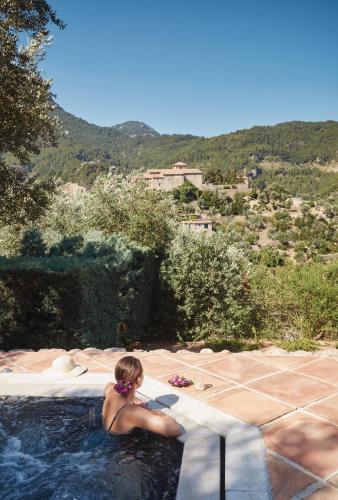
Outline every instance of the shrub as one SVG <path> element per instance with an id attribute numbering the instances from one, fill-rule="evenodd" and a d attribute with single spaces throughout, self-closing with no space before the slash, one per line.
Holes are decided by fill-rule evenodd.
<path id="1" fill-rule="evenodd" d="M 258 349 L 263 346 L 261 343 L 256 341 L 252 342 L 243 340 L 235 339 L 221 339 L 218 337 L 210 337 L 206 342 L 206 347 L 212 348 L 214 352 L 219 352 L 223 350 L 228 350 L 232 352 L 252 351 Z"/>
<path id="2" fill-rule="evenodd" d="M 275 268 L 273 267 L 283 266 L 285 262 L 283 257 L 277 249 L 270 247 L 265 247 L 260 251 L 259 256 L 259 262 L 265 266 L 268 267 Z"/>
<path id="3" fill-rule="evenodd" d="M 253 307 L 245 280 L 249 269 L 248 264 L 241 251 L 231 246 L 226 236 L 221 233 L 215 233 L 211 236 L 204 234 L 196 234 L 182 229 L 172 243 L 168 257 L 161 268 L 162 278 L 168 286 L 177 303 L 178 317 L 178 325 L 182 336 L 186 339 L 196 339 L 207 338 L 212 335 L 220 337 L 234 337 L 247 334 L 251 329 L 253 318 Z"/>
<path id="4" fill-rule="evenodd" d="M 41 257 L 45 256 L 46 252 L 46 246 L 43 240 L 41 230 L 35 227 L 31 227 L 33 228 L 28 228 L 24 230 L 21 242 L 20 254 L 23 256 L 37 257 Z"/>
<path id="5" fill-rule="evenodd" d="M 96 346 L 102 348 L 127 343 L 132 339 L 141 339 L 149 325 L 156 264 L 156 260 L 150 251 L 130 244 L 118 237 L 112 237 L 103 244 L 102 242 L 95 247 L 94 242 L 85 242 L 82 248 L 78 248 L 77 255 L 69 257 L 22 257 L 10 259 L 0 259 L 0 346 L 4 349 L 23 348 L 60 347 L 64 348 Z"/>
<path id="6" fill-rule="evenodd" d="M 15 225 L 8 225 L 0 227 L 0 256 L 7 257 L 13 257 L 20 254 L 20 250 L 22 238 L 22 227 Z"/>
<path id="7" fill-rule="evenodd" d="M 322 337 L 338 339 L 338 261 L 329 264 L 317 263 L 308 263 L 300 266 L 289 262 L 286 266 L 274 269 L 258 268 L 252 281 L 252 290 L 255 301 L 261 305 L 261 334 L 270 337 L 283 338 L 288 331 L 295 331 L 298 338 L 305 337 L 311 339 Z"/>
<path id="8" fill-rule="evenodd" d="M 300 350 L 307 351 L 313 351 L 318 350 L 318 345 L 314 342 L 311 340 L 304 338 L 300 338 L 302 339 L 289 340 L 285 340 L 281 342 L 280 342 L 279 346 L 289 352 Z"/>

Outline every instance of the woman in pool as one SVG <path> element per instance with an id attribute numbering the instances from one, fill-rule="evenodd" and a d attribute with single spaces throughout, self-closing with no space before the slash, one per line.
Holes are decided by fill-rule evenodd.
<path id="1" fill-rule="evenodd" d="M 125 356 L 118 361 L 115 368 L 115 372 L 116 384 L 108 383 L 104 391 L 105 399 L 102 410 L 102 419 L 104 428 L 109 432 L 116 434 L 125 434 L 130 432 L 136 428 L 142 428 L 168 437 L 181 435 L 180 425 L 175 420 L 159 410 L 150 410 L 143 406 L 140 401 L 135 398 L 135 392 L 143 384 L 143 369 L 140 361 L 136 358 L 132 356 Z"/>

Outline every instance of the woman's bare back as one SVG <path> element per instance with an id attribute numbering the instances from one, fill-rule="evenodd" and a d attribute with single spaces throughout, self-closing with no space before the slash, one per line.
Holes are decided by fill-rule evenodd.
<path id="1" fill-rule="evenodd" d="M 130 419 L 126 418 L 132 404 L 124 397 L 119 394 L 113 390 L 113 383 L 111 386 L 106 388 L 105 395 L 106 395 L 102 410 L 102 420 L 105 430 L 112 432 L 121 433 L 127 433 L 131 431 L 133 427 L 127 424 Z"/>

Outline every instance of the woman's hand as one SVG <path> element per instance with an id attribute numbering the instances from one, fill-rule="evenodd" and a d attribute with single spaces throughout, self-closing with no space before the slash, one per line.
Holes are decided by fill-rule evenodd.
<path id="1" fill-rule="evenodd" d="M 143 404 L 141 400 L 139 398 L 135 397 L 134 396 L 133 404 L 140 405 L 142 405 Z"/>
<path id="2" fill-rule="evenodd" d="M 145 409 L 149 409 L 148 404 L 147 402 L 141 402 L 143 401 L 136 397 L 134 397 L 134 399 L 133 404 L 137 406 L 140 406 Z"/>

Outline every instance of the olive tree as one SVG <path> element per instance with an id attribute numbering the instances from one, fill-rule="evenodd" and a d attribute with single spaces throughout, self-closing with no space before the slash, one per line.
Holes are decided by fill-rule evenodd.
<path id="1" fill-rule="evenodd" d="M 85 209 L 85 224 L 88 229 L 97 229 L 107 235 L 114 234 L 120 234 L 141 245 L 151 248 L 157 255 L 162 255 L 172 237 L 175 226 L 175 207 L 173 198 L 171 194 L 162 190 L 149 189 L 144 182 L 135 180 L 135 176 L 132 174 L 126 177 L 119 175 L 102 175 L 98 177 L 88 197 Z"/>
<path id="2" fill-rule="evenodd" d="M 186 339 L 198 339 L 216 336 L 221 338 L 239 336 L 249 333 L 252 325 L 254 307 L 251 300 L 248 282 L 249 263 L 240 250 L 233 246 L 229 237 L 221 233 L 215 233 L 210 236 L 205 233 L 197 234 L 185 229 L 181 229 L 170 246 L 168 258 L 162 264 L 161 272 L 163 280 L 171 290 L 177 304 L 178 312 L 181 318 L 181 336 Z"/>
<path id="3" fill-rule="evenodd" d="M 49 39 L 48 23 L 53 23 L 61 28 L 65 27 L 45 0 L 2 0 L 0 6 L 0 153 L 10 152 L 22 162 L 27 161 L 30 152 L 38 153 L 42 142 L 54 143 L 57 119 L 50 114 L 54 107 L 51 91 L 51 80 L 44 79 L 38 68 L 38 64 L 44 56 L 44 48 Z M 21 45 L 23 33 L 30 36 L 26 45 Z"/>
<path id="4" fill-rule="evenodd" d="M 30 220 L 35 218 L 36 200 L 43 209 L 47 199 L 43 194 L 44 187 L 49 191 L 50 186 L 36 183 L 34 179 L 27 181 L 27 176 L 24 172 L 7 166 L 2 158 L 4 154 L 11 153 L 23 164 L 28 161 L 30 153 L 38 153 L 42 145 L 55 143 L 57 132 L 57 119 L 52 113 L 54 106 L 51 90 L 51 80 L 44 79 L 38 67 L 45 54 L 45 47 L 49 42 L 49 23 L 54 24 L 60 28 L 65 26 L 45 0 L 1 0 L 0 5 L 0 187 L 0 224 L 10 224 L 19 216 L 19 224 L 22 218 Z M 26 45 L 21 45 L 25 33 L 29 37 Z"/>

